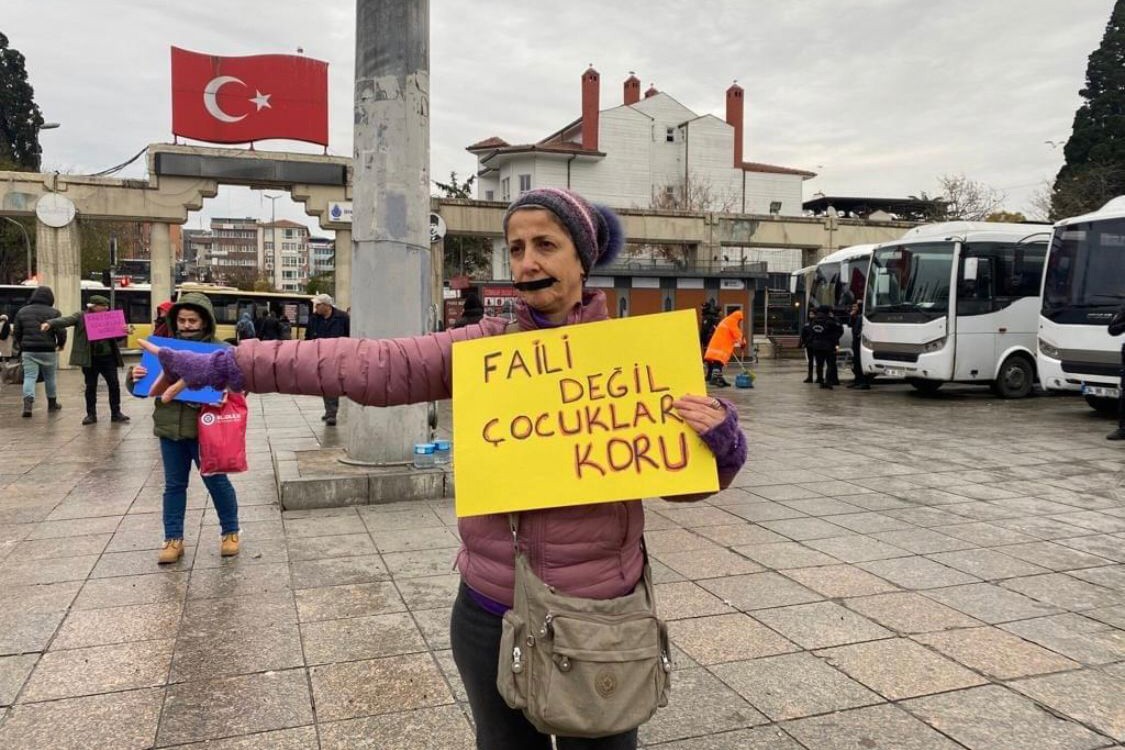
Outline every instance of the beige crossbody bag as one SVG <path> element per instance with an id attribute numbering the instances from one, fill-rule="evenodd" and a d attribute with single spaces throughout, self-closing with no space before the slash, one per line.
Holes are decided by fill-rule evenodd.
<path id="1" fill-rule="evenodd" d="M 540 732 L 571 737 L 601 737 L 629 731 L 647 721 L 659 707 L 667 705 L 670 687 L 671 661 L 666 624 L 657 618 L 653 584 L 646 552 L 642 580 L 631 594 L 619 598 L 600 600 L 563 595 L 537 577 L 518 545 L 518 514 L 508 514 L 515 547 L 514 607 L 504 615 L 497 679 L 498 690 L 508 705 L 521 711 Z"/>

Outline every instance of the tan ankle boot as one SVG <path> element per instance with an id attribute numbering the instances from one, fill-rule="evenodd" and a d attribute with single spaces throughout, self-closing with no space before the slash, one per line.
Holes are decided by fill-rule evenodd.
<path id="1" fill-rule="evenodd" d="M 168 564 L 177 562 L 184 555 L 184 544 L 183 539 L 167 539 L 164 543 L 159 554 L 158 561 L 159 564 Z"/>
<path id="2" fill-rule="evenodd" d="M 236 556 L 239 552 L 239 534 L 236 532 L 223 535 L 221 542 L 221 557 Z"/>

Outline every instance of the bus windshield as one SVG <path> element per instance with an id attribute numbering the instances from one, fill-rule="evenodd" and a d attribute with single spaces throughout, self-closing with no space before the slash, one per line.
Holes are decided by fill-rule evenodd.
<path id="1" fill-rule="evenodd" d="M 1096 222 L 1073 224 L 1057 228 L 1053 234 L 1043 288 L 1042 315 L 1058 323 L 1088 323 L 1091 311 L 1103 313 L 1096 321 L 1104 325 L 1104 313 L 1114 312 L 1125 304 L 1125 218 Z"/>
<path id="2" fill-rule="evenodd" d="M 882 247 L 874 251 L 867 288 L 866 317 L 874 321 L 891 320 L 906 322 L 921 322 L 942 317 L 948 313 L 954 245 L 950 242 L 895 245 Z"/>

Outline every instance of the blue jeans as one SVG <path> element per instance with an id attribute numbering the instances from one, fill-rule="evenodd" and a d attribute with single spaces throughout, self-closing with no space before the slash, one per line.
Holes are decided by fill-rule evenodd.
<path id="1" fill-rule="evenodd" d="M 163 521 L 166 539 L 182 539 L 184 535 L 184 521 L 186 509 L 186 493 L 193 464 L 199 466 L 199 445 L 196 439 L 173 440 L 161 437 L 160 441 L 165 477 L 165 487 L 163 497 Z M 222 535 L 239 531 L 236 491 L 225 474 L 201 477 L 214 503 L 220 523 Z"/>
<path id="2" fill-rule="evenodd" d="M 57 367 L 57 352 L 23 352 L 21 359 L 24 370 L 24 377 L 22 389 L 22 395 L 26 398 L 34 398 L 36 390 L 36 385 L 40 372 L 43 375 L 47 399 L 53 399 L 57 397 L 56 379 Z"/>

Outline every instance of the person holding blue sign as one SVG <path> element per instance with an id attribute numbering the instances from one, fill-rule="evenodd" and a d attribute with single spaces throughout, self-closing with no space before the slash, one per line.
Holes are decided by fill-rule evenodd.
<path id="1" fill-rule="evenodd" d="M 503 224 L 518 302 L 515 322 L 494 316 L 447 331 L 390 340 L 322 338 L 306 341 L 246 341 L 235 349 L 204 355 L 161 348 L 143 340 L 142 346 L 158 356 L 163 373 L 151 392 L 167 402 L 186 389 L 200 386 L 348 398 L 368 406 L 390 406 L 451 398 L 453 346 L 455 342 L 608 320 L 607 302 L 602 290 L 584 288 L 587 277 L 596 267 L 609 263 L 625 244 L 618 217 L 607 207 L 593 205 L 572 191 L 548 188 L 525 192 L 508 208 Z M 644 544 L 645 511 L 639 499 L 525 511 L 515 514 L 497 513 L 460 517 L 457 525 L 462 544 L 456 564 L 463 581 L 453 607 L 450 626 L 452 653 L 469 698 L 480 748 L 545 750 L 552 747 L 551 736 L 501 693 L 499 662 L 506 615 L 516 605 L 517 557 L 549 590 L 607 607 L 650 587 Z M 733 404 L 702 394 L 683 394 L 671 402 L 668 412 L 695 432 L 714 456 L 720 488 L 728 487 L 745 462 L 748 450 Z M 637 745 L 636 723 L 606 732 L 588 713 L 570 711 L 568 717 L 579 724 L 572 732 L 554 731 L 557 750 L 630 750 Z M 643 684 L 618 687 L 615 675 L 604 675 L 577 699 L 593 707 L 612 693 L 615 699 L 645 691 Z M 528 477 L 526 493 L 535 493 L 534 468 L 512 466 Z M 700 501 L 706 494 L 671 496 L 672 501 Z M 670 657 L 664 649 L 659 670 L 671 670 Z M 658 646 L 640 648 L 650 660 L 658 656 Z M 509 645 L 513 671 L 522 663 Z M 608 624 L 619 639 L 631 632 Z"/>
<path id="2" fill-rule="evenodd" d="M 158 557 L 160 565 L 177 562 L 184 554 L 184 521 L 186 510 L 186 493 L 193 465 L 199 466 L 198 418 L 200 403 L 170 399 L 156 399 L 153 414 L 154 434 L 159 438 L 165 478 L 163 501 L 164 541 Z M 167 319 L 171 338 L 194 342 L 218 343 L 213 306 L 204 294 L 186 293 L 168 310 Z M 239 524 L 236 491 L 225 474 L 201 476 L 219 517 L 221 536 L 220 552 L 224 557 L 237 555 L 239 550 Z M 139 386 L 150 374 L 146 366 L 138 365 L 130 369 L 127 385 L 131 393 L 148 395 Z"/>

